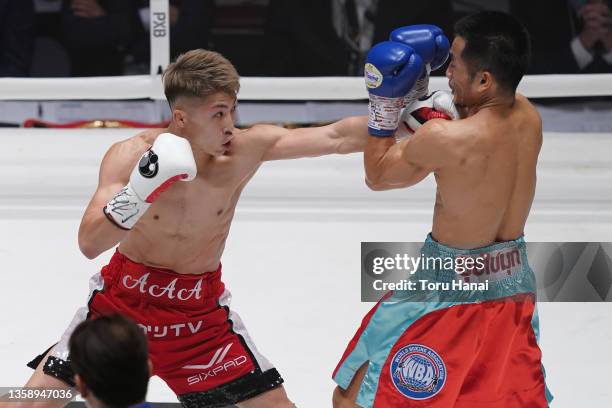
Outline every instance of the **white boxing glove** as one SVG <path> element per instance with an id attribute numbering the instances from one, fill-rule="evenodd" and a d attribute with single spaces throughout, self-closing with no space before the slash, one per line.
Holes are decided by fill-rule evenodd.
<path id="1" fill-rule="evenodd" d="M 447 91 L 436 91 L 413 102 L 404 109 L 400 117 L 400 125 L 395 135 L 397 143 L 415 133 L 417 129 L 429 120 L 438 118 L 442 119 L 451 120 L 459 119 L 459 114 L 453 102 L 453 94 Z"/>
<path id="2" fill-rule="evenodd" d="M 104 208 L 104 212 L 108 219 L 122 229 L 130 230 L 162 192 L 166 190 L 177 181 L 190 181 L 194 179 L 197 173 L 197 168 L 191 147 L 187 139 L 168 133 L 163 133 L 157 137 L 152 147 L 144 153 L 130 175 L 129 183 L 114 196 Z"/>

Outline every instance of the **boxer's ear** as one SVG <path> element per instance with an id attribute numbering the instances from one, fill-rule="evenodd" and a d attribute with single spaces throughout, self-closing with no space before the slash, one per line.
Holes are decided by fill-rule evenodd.
<path id="1" fill-rule="evenodd" d="M 86 384 L 80 376 L 79 374 L 75 374 L 74 379 L 77 391 L 78 391 L 83 398 L 85 398 L 89 396 L 89 391 Z"/>
<path id="2" fill-rule="evenodd" d="M 174 124 L 180 128 L 184 128 L 186 124 L 186 119 L 187 115 L 186 112 L 180 109 L 175 108 L 172 112 L 172 120 Z"/>
<path id="3" fill-rule="evenodd" d="M 493 85 L 494 83 L 494 79 L 490 72 L 488 71 L 481 71 L 477 73 L 478 89 L 480 92 L 484 92 L 489 90 Z"/>

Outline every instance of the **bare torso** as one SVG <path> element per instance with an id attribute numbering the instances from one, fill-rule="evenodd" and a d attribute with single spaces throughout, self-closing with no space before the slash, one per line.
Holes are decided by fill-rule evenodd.
<path id="1" fill-rule="evenodd" d="M 132 260 L 150 266 L 169 269 L 182 274 L 197 274 L 216 270 L 219 265 L 239 197 L 243 189 L 264 161 L 290 159 L 363 151 L 367 138 L 367 117 L 351 117 L 325 126 L 297 129 L 291 129 L 270 125 L 256 125 L 246 130 L 231 129 L 231 138 L 227 140 L 228 132 L 218 125 L 222 116 L 214 114 L 211 129 L 193 130 L 190 142 L 198 173 L 192 181 L 178 181 L 162 192 L 130 230 L 121 229 L 107 219 L 103 209 L 127 184 L 134 167 L 160 134 L 169 131 L 160 129 L 146 131 L 132 138 L 116 143 L 109 148 L 101 162 L 98 187 L 84 213 L 79 230 L 79 248 L 90 260 L 119 243 L 119 251 Z M 182 125 L 168 129 L 181 137 Z M 206 152 L 216 150 L 214 155 Z"/>
<path id="2" fill-rule="evenodd" d="M 458 164 L 436 172 L 437 190 L 432 233 L 433 237 L 440 242 L 453 247 L 473 248 L 487 245 L 494 242 L 516 239 L 523 234 L 525 224 L 534 197 L 536 180 L 536 163 L 542 140 L 540 116 L 526 98 L 518 95 L 514 105 L 502 111 L 492 110 L 482 110 L 463 120 L 452 123 L 452 133 L 459 139 L 457 143 L 462 145 L 462 157 Z"/>
<path id="3" fill-rule="evenodd" d="M 238 131 L 232 142 L 231 154 L 211 158 L 193 181 L 176 183 L 159 197 L 119 245 L 119 251 L 134 261 L 148 265 L 170 269 L 183 274 L 195 274 L 215 270 L 219 265 L 237 202 L 244 187 L 262 162 L 253 152 L 248 140 L 248 131 Z M 154 140 L 156 135 L 146 134 L 140 137 L 148 147 Z"/>

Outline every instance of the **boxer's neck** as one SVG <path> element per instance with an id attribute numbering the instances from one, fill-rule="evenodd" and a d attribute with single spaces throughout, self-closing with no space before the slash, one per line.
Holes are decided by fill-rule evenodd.
<path id="1" fill-rule="evenodd" d="M 499 111 L 510 109 L 513 107 L 515 100 L 515 94 L 511 94 L 509 95 L 504 95 L 484 96 L 479 103 L 472 106 L 468 107 L 468 116 L 472 116 L 479 112 L 484 110 Z"/>

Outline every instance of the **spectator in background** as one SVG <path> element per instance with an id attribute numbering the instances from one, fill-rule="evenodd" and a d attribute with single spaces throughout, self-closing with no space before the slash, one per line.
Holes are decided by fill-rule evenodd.
<path id="1" fill-rule="evenodd" d="M 135 323 L 120 315 L 113 315 L 100 317 L 94 320 L 86 320 L 79 324 L 70 337 L 69 346 L 71 363 L 75 376 L 76 387 L 89 408 L 103 408 L 107 407 L 120 408 L 125 407 L 140 408 L 151 407 L 145 401 L 149 379 L 152 368 L 148 355 L 147 340 L 142 331 Z"/>
<path id="2" fill-rule="evenodd" d="M 334 3 L 340 0 L 270 0 L 264 38 L 261 74 L 269 76 L 343 76 L 349 73 L 349 62 L 351 58 L 351 46 L 339 37 L 334 26 L 333 17 L 333 11 Z"/>
<path id="3" fill-rule="evenodd" d="M 208 48 L 209 36 L 212 21 L 214 5 L 214 0 L 170 0 L 170 7 L 171 33 L 171 59 L 173 60 L 181 54 L 193 49 L 204 48 Z"/>
<path id="4" fill-rule="evenodd" d="M 138 22 L 138 13 L 134 2 L 130 0 L 64 0 L 62 10 L 62 21 L 64 42 L 71 59 L 73 76 L 109 76 L 122 75 L 126 52 L 133 39 L 138 36 L 137 30 L 142 29 L 142 25 Z"/>
<path id="5" fill-rule="evenodd" d="M 17 77 L 28 76 L 32 59 L 34 36 L 34 8 L 32 0 L 0 0 L 0 77 Z"/>
<path id="6" fill-rule="evenodd" d="M 362 75 L 366 55 L 373 43 L 373 39 L 375 27 L 375 21 L 380 0 L 332 0 L 332 18 L 334 30 L 338 36 L 349 49 L 348 75 Z"/>
<path id="7" fill-rule="evenodd" d="M 452 13 L 450 0 L 431 0 L 427 2 L 414 2 L 389 0 L 270 0 L 262 73 L 266 75 L 288 76 L 333 75 L 362 75 L 365 56 L 372 44 L 386 40 L 392 30 L 401 26 L 416 24 L 434 24 L 442 28 L 448 36 L 452 36 Z"/>
<path id="8" fill-rule="evenodd" d="M 581 71 L 592 72 L 612 72 L 612 18 L 609 1 L 575 1 L 571 1 L 576 8 L 579 19 L 579 34 L 571 41 L 571 49 L 578 67 Z"/>
<path id="9" fill-rule="evenodd" d="M 440 27 L 448 38 L 453 38 L 453 16 L 451 0 L 434 0 L 415 2 L 388 0 L 380 0 L 375 21 L 375 28 L 373 40 L 374 44 L 387 40 L 391 31 L 402 26 L 418 24 L 431 24 Z"/>
<path id="10" fill-rule="evenodd" d="M 375 21 L 375 28 L 373 40 L 374 44 L 388 39 L 390 32 L 399 27 L 418 24 L 431 24 L 440 27 L 448 38 L 454 37 L 453 29 L 454 21 L 451 0 L 432 0 L 416 2 L 408 1 L 384 0 L 380 0 Z M 445 76 L 446 64 L 430 74 L 433 76 Z"/>
<path id="11" fill-rule="evenodd" d="M 530 74 L 601 73 L 612 72 L 612 20 L 610 0 L 541 0 L 530 2 L 522 0 L 514 0 L 511 5 L 512 11 L 525 25 L 531 34 L 533 46 L 532 62 Z"/>
<path id="12" fill-rule="evenodd" d="M 34 40 L 32 61 L 30 69 L 30 77 L 69 77 L 71 73 L 70 63 L 70 59 L 63 43 L 61 27 L 61 16 L 62 0 L 34 0 L 35 26 L 34 31 L 35 33 Z"/>

